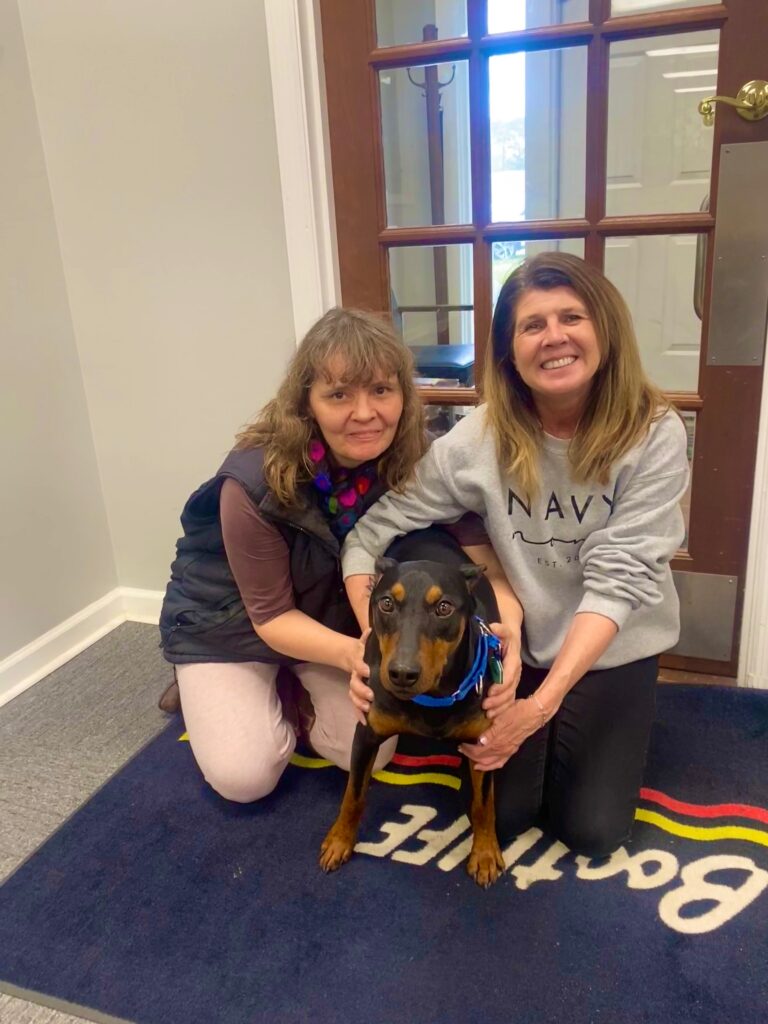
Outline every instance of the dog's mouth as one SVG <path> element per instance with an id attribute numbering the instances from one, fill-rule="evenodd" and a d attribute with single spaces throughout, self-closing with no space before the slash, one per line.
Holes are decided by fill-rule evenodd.
<path id="1" fill-rule="evenodd" d="M 390 686 L 386 688 L 392 696 L 401 701 L 410 701 L 419 694 L 411 690 L 404 690 Z"/>

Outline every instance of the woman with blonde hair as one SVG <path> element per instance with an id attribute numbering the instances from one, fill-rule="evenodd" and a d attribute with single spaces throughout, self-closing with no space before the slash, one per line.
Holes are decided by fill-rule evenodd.
<path id="1" fill-rule="evenodd" d="M 314 719 L 308 738 L 317 752 L 347 769 L 356 717 L 347 697 L 349 675 L 361 655 L 360 633 L 343 589 L 339 555 L 344 536 L 371 504 L 388 489 L 401 490 L 426 447 L 422 406 L 413 384 L 411 355 L 386 322 L 371 313 L 336 308 L 323 315 L 301 342 L 274 399 L 241 434 L 219 470 L 188 499 L 181 516 L 183 529 L 161 613 L 161 642 L 166 659 L 175 665 L 181 704 L 193 753 L 208 782 L 223 796 L 241 803 L 258 799 L 273 790 L 294 749 L 297 734 L 285 715 L 275 684 L 279 666 L 290 666 L 311 698 Z M 392 756 L 393 743 L 381 755 L 382 763 Z"/>
<path id="2" fill-rule="evenodd" d="M 630 834 L 654 711 L 658 655 L 675 644 L 679 634 L 679 607 L 669 564 L 685 535 L 679 503 L 688 482 L 687 437 L 680 417 L 644 375 L 629 313 L 621 295 L 602 273 L 572 255 L 547 253 L 529 259 L 508 277 L 496 304 L 484 380 L 485 402 L 432 445 L 403 493 L 384 496 L 348 536 L 342 557 L 348 592 L 359 619 L 365 620 L 363 594 L 376 557 L 398 535 L 472 511 L 482 517 L 491 545 L 470 549 L 473 559 L 487 563 L 509 635 L 515 635 L 523 664 L 514 704 L 488 713 L 493 723 L 477 743 L 461 747 L 477 770 L 496 770 L 497 827 L 503 840 L 537 824 L 578 853 L 598 857 L 614 851 Z M 353 680 L 352 700 L 363 712 L 372 694 L 361 680 Z"/>

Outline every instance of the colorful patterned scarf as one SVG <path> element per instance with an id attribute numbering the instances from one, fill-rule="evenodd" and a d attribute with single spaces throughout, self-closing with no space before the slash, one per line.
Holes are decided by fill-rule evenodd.
<path id="1" fill-rule="evenodd" d="M 316 439 L 310 442 L 309 455 L 315 466 L 313 485 L 319 496 L 319 505 L 335 537 L 341 542 L 367 508 L 369 503 L 366 498 L 372 486 L 378 479 L 377 460 L 372 460 L 353 468 L 330 465 L 325 447 L 321 441 Z"/>

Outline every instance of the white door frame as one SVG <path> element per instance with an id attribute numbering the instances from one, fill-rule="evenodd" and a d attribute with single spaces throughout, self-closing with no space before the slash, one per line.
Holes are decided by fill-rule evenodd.
<path id="1" fill-rule="evenodd" d="M 330 307 L 341 301 L 322 67 L 317 0 L 264 0 L 280 173 L 295 332 L 300 339 L 312 322 Z M 768 372 L 764 378 L 742 628 L 738 680 L 740 686 L 768 689 Z"/>
<path id="2" fill-rule="evenodd" d="M 303 337 L 310 325 L 328 309 L 339 303 L 341 294 L 336 243 L 332 185 L 324 103 L 325 95 L 322 63 L 320 57 L 319 13 L 313 0 L 264 0 L 279 164 L 295 331 L 297 340 Z"/>

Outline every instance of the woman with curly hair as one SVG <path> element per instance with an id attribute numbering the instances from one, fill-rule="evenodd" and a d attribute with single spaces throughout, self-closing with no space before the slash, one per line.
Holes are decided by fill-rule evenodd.
<path id="1" fill-rule="evenodd" d="M 359 517 L 387 490 L 401 491 L 427 446 L 422 406 L 413 384 L 411 355 L 386 322 L 372 314 L 336 307 L 324 315 L 310 330 L 297 349 L 275 397 L 242 432 L 219 470 L 188 499 L 181 517 L 183 529 L 161 613 L 161 641 L 165 657 L 175 665 L 182 709 L 194 755 L 209 784 L 226 798 L 243 803 L 257 799 L 272 791 L 295 749 L 296 731 L 285 715 L 276 687 L 279 666 L 289 666 L 311 698 L 315 719 L 308 737 L 316 752 L 347 769 L 356 717 L 347 697 L 349 675 L 361 655 L 360 633 L 345 594 L 340 573 L 340 544 Z M 380 756 L 384 763 L 395 749 L 391 742 Z"/>

